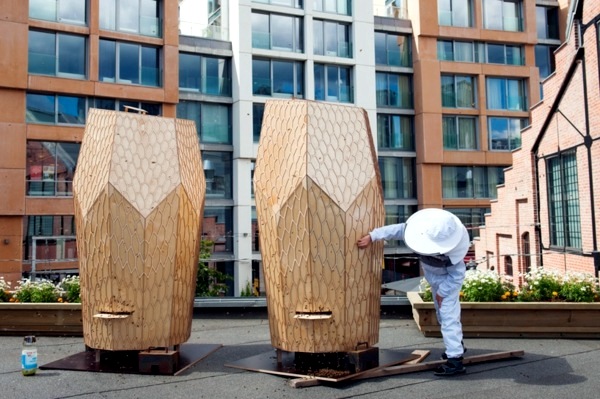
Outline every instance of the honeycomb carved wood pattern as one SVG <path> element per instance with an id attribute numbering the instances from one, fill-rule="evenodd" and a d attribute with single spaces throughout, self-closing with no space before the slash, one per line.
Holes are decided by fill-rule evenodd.
<path id="1" fill-rule="evenodd" d="M 359 251 L 355 242 L 372 229 L 384 224 L 384 209 L 380 175 L 367 114 L 362 108 L 302 100 L 270 100 L 266 102 L 254 177 L 255 196 L 260 236 L 260 246 L 265 278 L 271 340 L 273 346 L 286 351 L 318 353 L 348 351 L 375 345 L 379 337 L 381 274 L 383 259 L 383 242 L 376 242 L 367 249 Z"/>
<path id="2" fill-rule="evenodd" d="M 190 338 L 205 193 L 205 181 L 196 129 L 193 121 L 95 109 L 91 109 L 88 115 L 73 185 L 77 239 L 80 267 L 83 327 L 85 344 L 92 348 L 106 350 L 143 350 L 153 347 L 167 347 L 181 344 Z"/>

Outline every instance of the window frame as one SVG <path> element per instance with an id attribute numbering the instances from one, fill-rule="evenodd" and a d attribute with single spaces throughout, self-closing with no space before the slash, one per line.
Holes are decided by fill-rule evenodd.
<path id="1" fill-rule="evenodd" d="M 483 29 L 496 30 L 508 32 L 524 32 L 524 25 L 523 18 L 524 20 L 523 7 L 523 0 L 483 0 Z M 515 4 L 517 8 L 515 17 L 504 17 L 507 10 L 507 4 Z M 507 29 L 510 27 L 506 19 L 509 18 L 515 18 L 515 29 Z M 498 18 L 498 12 L 501 19 L 501 25 L 500 27 L 493 24 L 494 18 Z"/>
<path id="2" fill-rule="evenodd" d="M 527 79 L 518 77 L 517 78 L 513 78 L 498 76 L 486 76 L 486 105 L 488 110 L 495 110 L 514 111 L 525 112 L 528 110 Z M 503 87 L 499 88 L 503 91 L 501 98 L 493 100 L 492 96 L 492 91 L 490 85 L 493 81 L 499 81 Z M 518 103 L 510 99 L 514 97 L 509 94 L 515 90 L 509 88 L 511 82 L 515 82 L 519 85 L 518 90 L 522 91 L 522 96 L 519 96 L 518 107 L 513 106 Z M 491 104 L 500 103 L 500 107 L 492 107 Z"/>
<path id="3" fill-rule="evenodd" d="M 351 24 L 343 22 L 328 20 L 318 19 L 314 18 L 313 21 L 313 51 L 315 55 L 345 58 L 352 58 L 352 28 Z M 337 43 L 336 51 L 329 51 L 327 44 L 331 42 Z M 333 38 L 330 37 L 330 29 L 325 29 L 328 25 L 336 27 L 334 28 L 335 33 Z M 320 24 L 320 28 L 316 27 Z"/>
<path id="4" fill-rule="evenodd" d="M 582 247 L 580 198 L 578 185 L 577 154 L 576 150 L 570 150 L 549 156 L 546 160 L 546 174 L 548 217 L 548 225 L 551 248 L 563 251 L 581 251 Z M 573 172 L 567 176 L 568 171 Z"/>
<path id="5" fill-rule="evenodd" d="M 403 67 L 412 67 L 412 47 L 410 37 L 411 36 L 381 31 L 375 31 L 375 61 L 376 65 L 381 65 Z M 396 44 L 400 38 L 402 38 L 402 44 L 398 44 L 399 51 L 394 51 L 394 43 L 390 44 L 390 41 L 396 40 Z M 393 58 L 390 54 L 399 54 Z M 378 62 L 384 58 L 386 62 Z M 398 62 L 394 62 L 395 58 Z"/>
<path id="6" fill-rule="evenodd" d="M 477 86 L 477 77 L 472 75 L 448 74 L 442 74 L 440 79 L 441 83 L 441 91 L 442 99 L 441 103 L 443 108 L 464 109 L 478 109 Z M 471 106 L 458 106 L 457 98 L 459 97 L 457 91 L 457 79 L 464 79 L 467 78 L 471 80 Z M 447 80 L 448 78 L 452 78 L 452 95 L 453 105 L 449 105 L 444 101 L 447 94 L 448 96 L 447 89 L 445 93 L 444 86 L 444 80 Z"/>
<path id="7" fill-rule="evenodd" d="M 313 0 L 313 10 L 319 12 L 336 14 L 350 16 L 352 15 L 352 0 Z M 334 5 L 332 9 L 331 5 Z"/>
<path id="8" fill-rule="evenodd" d="M 31 124 L 59 125 L 64 126 L 81 126 L 85 125 L 87 115 L 88 103 L 88 98 L 83 96 L 78 96 L 58 94 L 51 94 L 35 92 L 26 92 L 26 105 L 25 109 L 26 115 L 26 123 Z M 52 103 L 52 121 L 42 121 L 30 118 L 29 115 L 33 114 L 31 110 L 30 104 L 34 99 L 35 95 L 38 101 L 45 101 L 40 97 L 45 97 L 46 102 L 51 99 Z M 78 123 L 69 123 L 61 120 L 61 115 L 66 115 L 63 111 L 61 114 L 61 99 L 73 99 L 79 102 L 83 100 L 83 105 L 78 104 L 77 110 L 78 109 L 76 118 L 80 119 Z M 47 111 L 50 111 L 49 106 Z"/>
<path id="9" fill-rule="evenodd" d="M 205 196 L 207 200 L 233 200 L 233 153 L 228 151 L 222 151 L 202 150 L 203 167 L 205 175 L 206 187 Z"/>
<path id="10" fill-rule="evenodd" d="M 29 18 L 68 24 L 87 26 L 88 10 L 88 0 L 29 0 Z M 79 14 L 83 15 L 83 19 L 73 19 L 64 17 L 64 14 L 72 7 L 70 3 L 75 3 L 84 10 L 79 9 Z M 40 13 L 43 9 L 48 7 L 49 5 L 53 10 L 54 17 L 50 18 L 46 18 Z M 61 8 L 62 4 L 66 4 L 65 8 Z"/>
<path id="11" fill-rule="evenodd" d="M 104 39 L 100 39 L 99 54 L 99 74 L 98 78 L 100 82 L 133 85 L 147 87 L 162 87 L 162 83 L 161 52 L 161 48 L 157 46 L 146 45 L 140 43 L 128 42 Z M 126 50 L 123 46 L 127 46 L 136 47 L 137 53 L 137 77 L 135 82 L 130 79 L 124 79 L 121 77 L 124 66 L 121 58 Z M 154 78 L 155 84 L 145 84 L 144 82 L 153 76 L 144 75 L 144 69 L 149 69 L 143 65 L 146 57 L 143 51 L 147 49 L 153 50 L 156 55 L 155 65 L 156 75 Z M 102 65 L 102 59 L 109 56 L 108 54 L 103 54 L 102 45 L 114 44 L 115 53 L 110 55 L 109 63 L 105 67 L 110 69 L 111 74 L 114 74 L 114 78 L 102 75 L 103 66 Z M 114 65 L 111 63 L 114 59 Z"/>
<path id="12" fill-rule="evenodd" d="M 377 140 L 378 150 L 383 151 L 415 151 L 414 121 L 414 117 L 410 115 L 389 114 L 385 113 L 377 113 Z M 392 143 L 394 142 L 407 142 L 407 145 L 381 145 L 385 143 Z M 402 128 L 406 123 L 408 123 L 409 132 L 404 132 Z M 397 122 L 393 121 L 397 118 Z"/>
<path id="13" fill-rule="evenodd" d="M 315 62 L 313 67 L 315 76 L 314 95 L 315 99 L 329 102 L 348 103 L 353 103 L 354 99 L 353 90 L 354 90 L 353 81 L 353 71 L 351 66 L 333 64 L 317 63 Z M 334 69 L 337 75 L 336 81 L 340 84 L 338 86 L 332 88 L 329 81 L 331 80 L 330 69 Z M 348 84 L 344 86 L 342 82 L 344 80 L 340 73 L 347 72 Z M 321 95 L 318 91 L 320 86 L 322 86 L 323 93 Z M 331 97 L 330 93 L 334 92 L 331 89 L 335 89 L 336 95 Z M 318 83 L 318 75 L 321 75 L 322 82 Z M 321 69 L 323 70 L 317 73 L 317 69 Z M 344 87 L 348 91 L 344 94 Z"/>
<path id="14" fill-rule="evenodd" d="M 417 199 L 416 174 L 416 157 L 401 157 L 387 156 L 379 155 L 378 162 L 380 171 L 383 194 L 385 200 L 406 199 Z"/>
<path id="15" fill-rule="evenodd" d="M 88 39 L 84 36 L 70 33 L 58 32 L 54 32 L 35 29 L 28 30 L 28 73 L 35 75 L 53 76 L 57 77 L 82 80 L 86 79 L 88 74 Z M 34 55 L 39 53 L 34 52 L 32 47 L 39 41 L 31 37 L 32 34 L 37 35 L 43 35 L 53 38 L 53 50 L 46 48 L 47 52 L 45 55 L 53 57 L 53 71 L 50 73 L 44 73 L 38 68 L 33 68 L 32 60 L 35 58 Z M 75 38 L 80 39 L 83 45 L 83 52 L 78 61 L 79 67 L 83 70 L 81 74 L 61 71 L 61 52 L 67 52 L 69 61 L 74 59 L 72 49 L 61 47 L 62 41 L 68 38 Z M 48 71 L 51 69 L 47 66 Z"/>
<path id="16" fill-rule="evenodd" d="M 304 53 L 304 37 L 305 39 L 303 18 L 299 16 L 259 11 L 252 11 L 251 16 L 251 24 L 252 48 L 257 49 L 263 49 L 277 51 L 282 51 L 300 53 Z M 274 37 L 281 37 L 278 26 L 272 26 L 276 23 L 272 20 L 276 17 L 281 18 L 291 18 L 291 46 L 287 47 L 274 46 Z M 254 20 L 260 16 L 268 18 L 266 25 Z M 268 35 L 268 45 L 261 45 L 264 40 L 259 40 L 262 35 Z M 261 27 L 266 28 L 266 31 L 255 30 L 255 22 Z M 278 32 L 277 36 L 274 32 Z M 286 26 L 287 24 L 282 24 Z"/>
<path id="17" fill-rule="evenodd" d="M 521 147 L 521 132 L 528 124 L 528 118 L 521 118 L 498 116 L 488 116 L 488 147 L 489 151 L 512 151 Z M 493 129 L 492 125 L 494 121 L 502 121 L 506 119 L 506 138 L 504 139 L 509 144 L 504 148 L 496 148 L 497 146 L 493 144 L 495 139 L 494 136 L 495 129 Z M 511 122 L 519 122 L 520 125 L 518 131 L 513 131 L 514 126 L 511 126 Z M 518 139 L 514 137 L 518 135 Z"/>
<path id="18" fill-rule="evenodd" d="M 470 115 L 450 115 L 444 114 L 442 117 L 442 133 L 444 150 L 449 151 L 475 151 L 479 150 L 479 130 L 478 117 Z M 470 146 L 461 142 L 466 141 L 467 140 L 461 140 L 461 137 L 464 137 L 460 130 L 461 125 L 460 120 L 471 120 L 474 128 L 472 140 L 474 143 Z M 453 147 L 449 146 L 449 142 L 447 141 L 447 137 L 450 133 L 454 133 L 456 136 L 454 140 L 457 146 Z M 447 121 L 451 119 L 454 127 L 454 132 L 447 132 L 445 129 Z"/>
<path id="19" fill-rule="evenodd" d="M 442 199 L 495 199 L 497 196 L 497 186 L 504 183 L 504 170 L 505 166 L 491 166 L 447 165 L 442 165 Z M 459 174 L 464 176 L 464 187 L 458 184 L 462 181 L 455 179 Z M 448 176 L 455 176 L 450 180 Z M 493 180 L 494 176 L 497 179 Z"/>
<path id="20" fill-rule="evenodd" d="M 27 140 L 26 144 L 27 156 L 26 174 L 25 177 L 26 191 L 25 195 L 29 197 L 73 197 L 72 185 L 81 145 L 80 143 L 59 141 L 33 140 Z M 72 151 L 76 148 L 75 159 L 71 159 L 68 163 Z M 44 150 L 48 155 L 42 157 L 40 150 Z M 38 183 L 37 188 L 42 190 L 33 190 L 34 183 Z M 59 177 L 65 172 L 64 178 Z M 71 147 L 71 151 L 65 148 Z M 39 148 L 33 148 L 37 145 Z M 37 178 L 33 178 L 34 174 Z M 63 187 L 62 191 L 59 187 Z"/>
<path id="21" fill-rule="evenodd" d="M 524 52 L 523 46 L 503 43 L 485 43 L 485 62 L 489 64 L 504 65 L 512 65 L 521 66 L 525 65 Z M 490 46 L 502 46 L 503 54 L 503 62 L 494 62 L 490 61 Z M 514 48 L 519 50 L 519 55 L 517 63 L 509 62 L 510 57 L 508 53 L 510 48 Z M 512 58 L 514 59 L 514 55 Z"/>
<path id="22" fill-rule="evenodd" d="M 178 86 L 180 91 L 198 92 L 206 95 L 231 97 L 231 59 L 227 57 L 208 56 L 203 54 L 184 52 L 179 52 L 179 75 Z M 218 68 L 222 73 L 219 77 L 207 72 L 210 68 L 208 61 L 215 61 L 223 66 Z M 190 85 L 182 86 L 182 80 L 186 78 L 197 81 L 197 85 Z M 183 62 L 182 57 L 189 57 L 189 61 Z M 215 85 L 210 84 L 211 80 L 219 82 Z M 190 71 L 187 70 L 188 63 L 196 65 L 189 65 Z M 217 87 L 216 91 L 211 88 Z M 197 76 L 193 73 L 197 71 Z"/>
<path id="23" fill-rule="evenodd" d="M 64 236 L 63 242 L 66 244 L 67 242 L 72 243 L 71 247 L 74 251 L 74 258 L 66 257 L 71 260 L 77 260 L 76 234 L 75 215 L 26 215 L 23 219 L 23 262 L 30 262 L 32 259 L 32 238 L 40 236 L 57 237 Z M 54 246 L 50 246 L 48 251 L 44 249 L 38 252 L 44 254 L 53 250 L 59 249 L 55 242 Z M 37 260 L 56 259 L 59 257 L 41 259 L 36 255 Z M 52 238 L 51 241 L 57 241 L 57 238 Z M 51 231 L 46 231 L 48 227 Z"/>
<path id="24" fill-rule="evenodd" d="M 411 74 L 384 72 L 376 72 L 376 103 L 377 107 L 385 107 L 405 109 L 414 109 L 414 90 L 413 75 Z M 393 97 L 396 92 L 392 89 L 394 86 L 397 87 L 397 101 L 393 101 Z M 401 90 L 403 85 L 407 85 L 410 92 L 406 93 Z"/>
<path id="25" fill-rule="evenodd" d="M 445 1 L 438 0 L 437 4 L 438 20 L 438 24 L 441 26 L 448 26 L 464 28 L 470 28 L 474 27 L 474 15 L 473 0 L 443 0 Z M 456 18 L 461 11 L 465 9 L 465 4 L 467 9 L 466 23 L 460 23 L 456 22 L 458 18 Z M 442 7 L 448 5 L 448 10 L 443 9 Z"/>
<path id="26" fill-rule="evenodd" d="M 258 57 L 253 57 L 252 62 L 252 73 L 253 85 L 252 92 L 253 96 L 263 96 L 285 98 L 305 98 L 305 79 L 304 62 L 302 61 L 279 59 L 274 59 Z M 283 66 L 285 64 L 289 64 L 292 69 L 292 76 L 291 85 L 292 93 L 276 92 L 275 83 L 276 82 L 275 77 L 282 75 L 277 73 L 275 66 L 279 65 Z M 257 74 L 256 62 L 268 63 L 269 80 L 268 85 L 264 85 L 260 86 L 257 82 L 258 79 L 265 79 L 257 77 L 256 72 Z"/>
<path id="27" fill-rule="evenodd" d="M 162 25 L 163 21 L 162 14 L 162 0 L 99 0 L 99 9 L 101 10 L 98 23 L 100 30 L 112 31 L 158 38 L 162 37 Z M 137 29 L 131 29 L 124 26 L 126 20 L 122 20 L 120 3 L 131 5 L 137 2 L 137 14 L 135 19 L 137 20 Z M 154 16 L 144 16 L 143 13 L 144 8 L 143 5 L 149 2 L 156 2 L 156 12 Z M 156 20 L 154 26 L 148 30 L 144 30 L 144 18 Z M 109 21 L 105 23 L 107 17 Z"/>

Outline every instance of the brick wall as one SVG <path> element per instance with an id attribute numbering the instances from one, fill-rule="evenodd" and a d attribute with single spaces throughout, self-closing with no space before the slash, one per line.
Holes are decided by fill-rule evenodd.
<path id="1" fill-rule="evenodd" d="M 524 235 L 528 233 L 530 245 L 529 258 L 532 269 L 541 266 L 560 273 L 569 272 L 594 273 L 593 259 L 590 254 L 600 243 L 594 247 L 592 209 L 595 209 L 596 231 L 600 242 L 600 173 L 591 173 L 593 192 L 590 185 L 589 158 L 592 171 L 600 170 L 600 141 L 592 141 L 590 156 L 584 144 L 584 137 L 589 130 L 592 140 L 600 139 L 600 94 L 596 26 L 592 21 L 600 15 L 600 0 L 582 2 L 582 12 L 579 16 L 583 26 L 589 24 L 583 36 L 585 56 L 583 63 L 578 63 L 562 96 L 557 97 L 575 57 L 577 49 L 573 32 L 565 43 L 555 52 L 557 70 L 544 83 L 544 99 L 531 109 L 531 126 L 522 131 L 522 148 L 513 152 L 513 165 L 505 170 L 505 184 L 498 189 L 498 197 L 491 205 L 491 212 L 485 218 L 486 227 L 482 229 L 480 238 L 475 241 L 476 259 L 486 261 L 480 263 L 480 268 L 493 268 L 501 274 L 506 274 L 506 259 L 511 258 L 515 282 L 520 283 L 518 275 L 527 271 Z M 546 165 L 546 157 L 568 149 L 575 149 L 576 153 L 582 244 L 581 253 L 569 253 L 551 248 L 548 208 Z M 588 110 L 589 129 L 586 125 L 586 99 Z M 553 105 L 558 105 L 557 112 L 551 113 Z M 539 144 L 534 154 L 533 149 L 539 137 Z M 539 220 L 539 234 L 535 231 Z M 537 188 L 539 184 L 539 202 Z"/>

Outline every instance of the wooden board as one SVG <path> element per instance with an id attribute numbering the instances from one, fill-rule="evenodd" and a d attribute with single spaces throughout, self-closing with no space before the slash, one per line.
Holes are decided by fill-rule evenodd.
<path id="1" fill-rule="evenodd" d="M 289 386 L 295 388 L 300 388 L 313 386 L 320 385 L 321 381 L 317 378 L 308 376 L 306 377 L 298 378 L 287 381 Z M 403 365 L 416 364 L 420 363 L 430 354 L 430 350 L 414 350 L 411 354 L 416 357 L 403 363 Z M 364 372 L 368 373 L 372 372 L 372 370 L 367 370 Z"/>
<path id="2" fill-rule="evenodd" d="M 368 371 L 360 375 L 356 376 L 352 379 L 356 380 L 380 377 L 396 375 L 422 371 L 434 369 L 447 361 L 443 360 L 439 360 L 414 364 L 404 364 L 396 366 L 380 368 Z M 464 365 L 479 363 L 502 360 L 525 356 L 524 355 L 524 351 L 520 350 L 514 350 L 516 351 L 496 352 L 465 357 L 463 361 Z"/>

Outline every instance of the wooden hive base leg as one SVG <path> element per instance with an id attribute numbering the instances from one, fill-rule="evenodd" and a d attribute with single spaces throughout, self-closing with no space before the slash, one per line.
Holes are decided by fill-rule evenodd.
<path id="1" fill-rule="evenodd" d="M 348 357 L 348 361 L 350 369 L 354 369 L 354 372 L 362 372 L 362 371 L 378 367 L 379 365 L 379 349 L 376 347 L 369 347 L 371 348 L 362 349 L 351 351 L 347 353 Z"/>
<path id="2" fill-rule="evenodd" d="M 139 352 L 138 357 L 138 369 L 140 373 L 173 375 L 179 368 L 179 363 L 180 355 L 179 348 L 175 347 L 174 349 L 166 348 L 155 348 Z"/>

